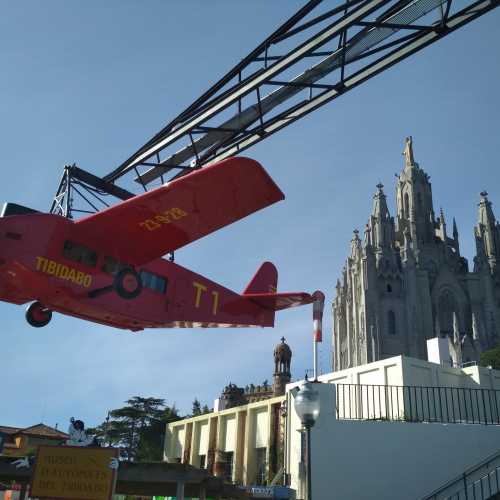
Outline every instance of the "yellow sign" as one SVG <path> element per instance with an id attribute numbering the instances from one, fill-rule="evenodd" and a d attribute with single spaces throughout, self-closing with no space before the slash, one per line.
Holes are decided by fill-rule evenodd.
<path id="1" fill-rule="evenodd" d="M 34 474 L 32 479 L 30 496 L 38 498 L 48 497 L 55 499 L 102 500 L 111 500 L 114 490 L 116 469 L 113 465 L 118 457 L 118 450 L 111 448 L 85 448 L 65 446 L 40 446 L 37 455 Z"/>
<path id="2" fill-rule="evenodd" d="M 200 307 L 202 292 L 206 292 L 208 290 L 206 286 L 202 284 L 197 282 L 192 282 L 195 289 L 195 307 L 198 308 Z M 219 302 L 219 292 L 215 291 L 211 291 L 212 297 L 212 314 L 216 316 Z"/>
<path id="3" fill-rule="evenodd" d="M 88 288 L 92 282 L 92 276 L 65 265 L 38 255 L 36 258 L 36 270 L 41 271 L 49 275 L 52 275 L 61 279 L 71 281 L 76 284 Z"/>

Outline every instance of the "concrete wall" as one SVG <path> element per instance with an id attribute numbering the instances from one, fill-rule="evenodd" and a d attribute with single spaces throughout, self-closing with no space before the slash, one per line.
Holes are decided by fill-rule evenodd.
<path id="1" fill-rule="evenodd" d="M 402 363 L 404 358 L 401 356 L 394 357 L 350 368 L 321 375 L 318 379 L 322 382 L 340 384 L 354 384 L 403 385 L 403 372 Z"/>
<path id="2" fill-rule="evenodd" d="M 312 430 L 312 495 L 315 500 L 355 499 L 360 500 L 386 500 L 419 499 L 461 473 L 468 467 L 477 463 L 500 449 L 500 426 L 457 424 L 437 424 L 377 421 L 349 421 L 336 419 L 335 396 L 335 384 L 317 384 L 316 388 L 320 394 L 321 410 L 319 418 Z M 299 498 L 304 498 L 304 480 L 305 468 L 301 460 L 301 426 L 293 407 L 293 395 L 289 392 L 287 396 L 289 409 L 287 423 L 289 430 L 287 434 L 287 470 L 291 475 L 291 487 L 297 489 Z"/>
<path id="3" fill-rule="evenodd" d="M 322 382 L 340 384 L 351 384 L 424 386 L 461 387 L 478 388 L 478 384 L 484 389 L 500 389 L 500 371 L 492 370 L 486 368 L 475 366 L 464 368 L 457 368 L 441 365 L 423 360 L 399 355 L 371 363 L 329 373 L 317 377 Z"/>
<path id="4" fill-rule="evenodd" d="M 480 385 L 483 389 L 491 389 L 500 390 L 500 371 L 478 366 L 471 366 L 463 369 L 463 372 L 469 376 L 475 383 Z"/>

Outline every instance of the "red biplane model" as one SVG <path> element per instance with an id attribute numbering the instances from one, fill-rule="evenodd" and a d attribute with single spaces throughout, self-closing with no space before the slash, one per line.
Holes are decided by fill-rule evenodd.
<path id="1" fill-rule="evenodd" d="M 20 304 L 35 301 L 27 308 L 26 317 L 31 326 L 40 327 L 49 323 L 53 311 L 120 328 L 136 331 L 146 328 L 274 326 L 275 311 L 312 302 L 311 294 L 304 293 L 276 293 L 278 271 L 269 261 L 262 265 L 241 295 L 161 257 L 183 246 L 284 198 L 283 194 L 259 163 L 248 158 L 231 158 L 194 172 L 99 212 L 76 221 L 57 215 L 41 213 L 12 203 L 5 204 L 0 221 L 0 300 Z"/>

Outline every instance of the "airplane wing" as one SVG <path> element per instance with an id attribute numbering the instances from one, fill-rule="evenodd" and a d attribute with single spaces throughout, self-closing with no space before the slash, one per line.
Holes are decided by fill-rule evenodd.
<path id="1" fill-rule="evenodd" d="M 303 292 L 287 292 L 283 293 L 257 293 L 243 294 L 243 297 L 250 299 L 266 309 L 276 311 L 308 304 L 312 303 L 314 299 L 310 294 Z"/>
<path id="2" fill-rule="evenodd" d="M 79 236 L 92 243 L 94 249 L 128 264 L 139 265 L 149 262 L 272 204 L 284 199 L 284 195 L 264 169 L 258 162 L 245 157 L 236 157 L 227 159 L 189 174 L 148 192 L 134 197 L 102 211 L 74 222 L 75 238 Z"/>

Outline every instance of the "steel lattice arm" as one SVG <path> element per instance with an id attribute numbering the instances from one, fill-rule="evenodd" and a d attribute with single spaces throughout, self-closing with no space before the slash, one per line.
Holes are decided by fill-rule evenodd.
<path id="1" fill-rule="evenodd" d="M 132 193 L 117 192 L 115 183 L 130 172 L 145 190 L 153 183 L 164 182 L 214 162 L 239 153 L 409 56 L 500 5 L 500 0 L 350 0 L 333 8 L 329 1 L 311 0 L 212 87 L 120 166 L 102 179 L 79 175 L 77 181 L 85 184 L 89 178 L 91 195 L 111 195 L 123 199 Z M 71 172 L 83 173 L 73 169 L 67 170 L 69 177 L 63 178 L 51 211 L 70 217 L 73 202 L 70 196 Z M 89 210 L 89 199 L 83 197 Z M 91 203 L 90 211 L 97 208 Z"/>
<path id="2" fill-rule="evenodd" d="M 415 0 L 411 1 L 377 0 L 352 0 L 306 21 L 305 17 L 315 13 L 323 2 L 315 0 L 308 2 L 305 6 L 213 87 L 117 169 L 104 178 L 112 183 L 131 170 L 135 171 L 137 181 L 146 185 L 166 174 L 171 177 L 238 153 L 242 151 L 412 54 L 499 5 L 498 1 L 474 1 L 459 10 L 454 10 L 457 0 Z M 304 61 L 313 61 L 296 76 L 291 78 L 285 76 L 295 67 L 304 66 Z M 283 55 L 278 55 L 282 45 L 289 48 L 291 41 L 297 42 L 296 46 Z M 232 108 L 235 114 L 229 119 L 223 119 Z"/>

